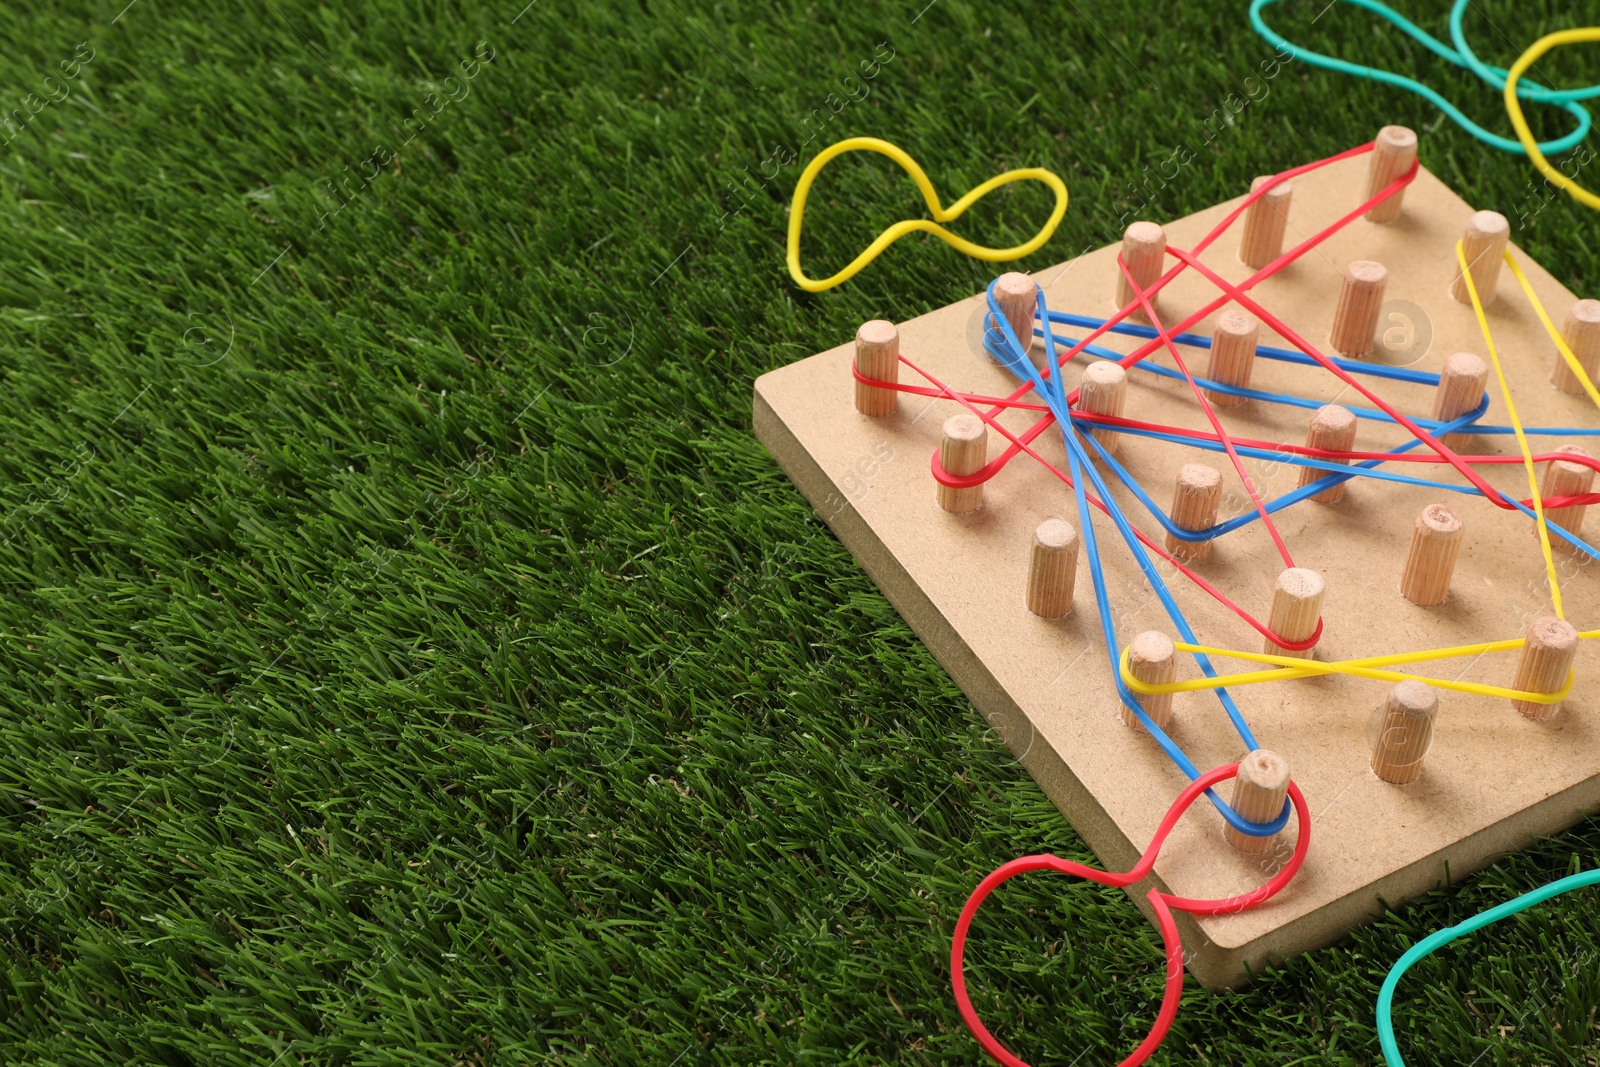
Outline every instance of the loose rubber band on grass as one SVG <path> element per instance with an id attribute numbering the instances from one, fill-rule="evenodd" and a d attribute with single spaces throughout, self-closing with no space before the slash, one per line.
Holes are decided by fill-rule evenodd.
<path id="1" fill-rule="evenodd" d="M 1411 966 L 1440 947 L 1553 897 L 1600 882 L 1600 870 L 1593 870 L 1566 877 L 1524 894 L 1455 925 L 1436 932 L 1418 942 L 1405 952 L 1390 970 L 1380 990 L 1376 1004 L 1376 1019 L 1381 1049 L 1388 1067 L 1405 1067 L 1405 1061 L 1400 1052 L 1394 1034 L 1392 1012 L 1392 999 L 1400 979 Z"/>
<path id="2" fill-rule="evenodd" d="M 983 1024 L 967 992 L 964 968 L 965 944 L 973 918 L 988 896 L 1006 880 L 1028 871 L 1049 870 L 1116 888 L 1127 888 L 1148 876 L 1168 834 L 1195 800 L 1220 782 L 1237 776 L 1238 763 L 1221 766 L 1190 783 L 1172 804 L 1138 862 L 1127 872 L 1104 872 L 1048 854 L 1022 857 L 1004 864 L 981 881 L 966 901 L 953 933 L 951 952 L 951 980 L 960 1015 L 985 1050 L 1005 1067 L 1028 1067 L 1027 1063 L 1008 1050 Z M 1301 867 L 1309 846 L 1311 820 L 1305 798 L 1292 779 L 1288 786 L 1288 797 L 1296 816 L 1298 834 L 1293 854 L 1281 871 L 1257 889 L 1235 897 L 1212 899 L 1184 898 L 1153 888 L 1147 894 L 1162 932 L 1167 973 L 1161 1007 L 1148 1035 L 1118 1067 L 1138 1067 L 1153 1053 L 1165 1037 L 1178 1011 L 1184 979 L 1183 947 L 1173 914 L 1174 909 L 1199 916 L 1238 913 L 1272 898 L 1289 883 Z"/>
<path id="3" fill-rule="evenodd" d="M 1591 208 L 1600 209 L 1600 196 L 1586 189 L 1551 165 L 1545 157 L 1544 152 L 1558 150 L 1537 143 L 1532 135 L 1519 102 L 1519 81 L 1533 62 L 1555 47 L 1571 44 L 1600 42 L 1600 26 L 1556 32 L 1541 38 L 1518 58 L 1508 72 L 1503 94 L 1508 115 L 1522 146 L 1535 167 L 1549 180 L 1581 203 Z M 1580 380 L 1588 386 L 1591 396 L 1595 396 L 1593 385 L 1580 371 Z M 1570 354 L 1564 350 L 1563 354 L 1570 360 Z"/>
<path id="4" fill-rule="evenodd" d="M 1571 90 L 1555 90 L 1533 85 L 1517 85 L 1517 79 L 1508 79 L 1506 90 L 1509 112 L 1516 96 L 1562 108 L 1578 119 L 1577 129 L 1558 139 L 1537 145 L 1519 129 L 1519 140 L 1502 137 L 1478 125 L 1441 94 L 1424 83 L 1384 69 L 1353 63 L 1297 46 L 1267 26 L 1261 13 L 1266 7 L 1281 0 L 1252 0 L 1248 18 L 1256 32 L 1271 44 L 1309 65 L 1383 83 L 1414 93 L 1437 106 L 1462 129 L 1485 144 L 1505 152 L 1520 154 L 1531 148 L 1530 157 L 1536 152 L 1555 153 L 1567 151 L 1583 141 L 1591 130 L 1591 115 L 1577 100 L 1600 95 L 1600 84 Z M 1455 0 L 1452 9 L 1452 34 L 1457 38 L 1458 52 L 1378 0 L 1344 0 L 1382 18 L 1446 61 L 1473 72 L 1496 89 L 1501 89 L 1499 72 L 1478 60 L 1464 45 L 1464 35 L 1459 30 L 1460 19 L 1471 0 Z"/>
<path id="5" fill-rule="evenodd" d="M 806 166 L 796 185 L 787 233 L 787 264 L 790 275 L 797 285 L 809 292 L 822 292 L 850 279 L 898 239 L 911 232 L 929 232 L 968 256 L 991 262 L 1003 262 L 1021 258 L 1039 249 L 1051 237 L 1064 215 L 1068 202 L 1068 188 L 1059 176 L 1042 168 L 1016 169 L 1002 173 L 977 186 L 947 208 L 943 207 L 931 180 L 912 157 L 894 144 L 873 137 L 856 137 L 840 141 L 823 150 Z M 800 243 L 804 214 L 811 186 L 820 170 L 835 157 L 848 152 L 865 150 L 887 156 L 907 172 L 922 193 L 935 221 L 920 219 L 900 220 L 887 228 L 845 268 L 821 281 L 806 277 L 800 264 Z M 1008 249 L 993 249 L 965 240 L 938 224 L 955 220 L 995 188 L 1018 181 L 1039 181 L 1053 189 L 1056 203 L 1048 220 L 1031 240 Z"/>

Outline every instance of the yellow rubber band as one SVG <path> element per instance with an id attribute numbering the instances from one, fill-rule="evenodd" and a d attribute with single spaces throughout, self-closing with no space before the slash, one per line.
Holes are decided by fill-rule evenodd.
<path id="1" fill-rule="evenodd" d="M 794 194 L 787 235 L 787 266 L 796 285 L 809 292 L 823 292 L 851 278 L 900 237 L 919 231 L 933 234 L 966 255 L 993 263 L 1019 259 L 1039 249 L 1051 237 L 1064 215 L 1068 202 L 1068 189 L 1060 177 L 1042 167 L 1010 170 L 986 181 L 945 209 L 931 181 L 912 157 L 896 146 L 879 138 L 857 137 L 837 142 L 820 152 L 801 173 Z M 822 168 L 838 155 L 857 150 L 873 151 L 889 157 L 906 171 L 920 189 L 935 221 L 911 219 L 893 223 L 844 269 L 824 280 L 812 280 L 803 273 L 800 262 L 800 242 L 804 213 L 811 185 Z M 1054 191 L 1056 200 L 1052 213 L 1042 229 L 1028 242 L 1011 248 L 995 249 L 971 243 L 937 224 L 955 220 L 973 204 L 1000 186 L 1023 180 L 1041 181 Z"/>
<path id="2" fill-rule="evenodd" d="M 1534 461 L 1501 364 L 1483 306 L 1465 255 L 1464 241 L 1458 241 L 1456 248 L 1457 258 L 1467 290 L 1497 378 L 1503 400 L 1522 456 L 1529 484 L 1537 531 L 1546 567 L 1553 609 L 1558 618 L 1565 619 L 1556 567 L 1551 547 Z M 1508 248 L 1504 253 L 1505 261 L 1514 263 Z"/>
<path id="3" fill-rule="evenodd" d="M 1519 649 L 1526 645 L 1522 638 L 1429 650 L 1392 654 L 1326 663 L 1284 655 L 1234 651 L 1174 641 L 1176 651 L 1270 664 L 1278 668 L 1159 684 L 1143 683 L 1131 673 L 1130 648 L 1124 648 L 1119 663 L 1119 675 L 1132 692 L 1148 695 L 1189 692 L 1337 674 L 1395 682 L 1415 680 L 1433 687 L 1465 693 L 1544 704 L 1558 704 L 1570 694 L 1576 676 L 1570 671 L 1563 687 L 1552 693 L 1538 693 L 1479 683 L 1448 680 L 1383 669 L 1412 663 Z M 1529 480 L 1533 507 L 1556 615 L 1564 617 L 1556 569 L 1531 449 L 1515 406 L 1476 285 L 1468 267 L 1463 242 L 1457 242 L 1456 254 L 1476 317 L 1485 340 Z M 1600 395 L 1555 327 L 1518 264 L 1507 249 L 1503 258 L 1564 358 L 1578 374 L 1591 398 L 1600 406 Z M 1600 629 L 1578 633 L 1580 639 L 1600 639 Z"/>
<path id="4" fill-rule="evenodd" d="M 1526 121 L 1516 91 L 1519 80 L 1534 62 L 1553 48 L 1576 43 L 1600 42 L 1600 26 L 1554 32 L 1541 38 L 1519 57 L 1509 70 L 1503 94 L 1508 115 L 1519 139 L 1535 167 L 1556 186 L 1565 190 L 1575 199 L 1591 208 L 1600 209 L 1600 196 L 1586 189 L 1551 165 L 1539 149 Z"/>
<path id="5" fill-rule="evenodd" d="M 1565 685 L 1554 693 L 1535 693 L 1486 684 L 1439 679 L 1379 668 L 1431 660 L 1519 649 L 1526 643 L 1524 638 L 1465 646 L 1388 655 L 1336 662 L 1322 662 L 1272 654 L 1239 652 L 1180 642 L 1173 642 L 1178 651 L 1274 664 L 1286 668 L 1199 678 L 1180 682 L 1153 684 L 1141 681 L 1132 675 L 1128 648 L 1124 648 L 1119 666 L 1119 673 L 1130 690 L 1143 695 L 1190 692 L 1333 674 L 1340 674 L 1395 682 L 1413 680 L 1439 688 L 1478 695 L 1548 704 L 1559 703 L 1570 694 L 1574 677 L 1571 671 Z M 1584 640 L 1600 637 L 1600 630 L 1579 633 Z"/>
<path id="6" fill-rule="evenodd" d="M 1562 357 L 1595 404 L 1600 407 L 1600 392 L 1566 342 L 1532 289 L 1524 274 L 1512 258 L 1508 256 L 1507 262 L 1516 278 Z"/>

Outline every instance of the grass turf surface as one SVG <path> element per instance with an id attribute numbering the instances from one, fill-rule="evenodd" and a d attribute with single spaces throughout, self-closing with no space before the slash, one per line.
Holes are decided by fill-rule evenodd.
<path id="1" fill-rule="evenodd" d="M 0 88 L 17 112 L 0 167 L 0 364 L 10 401 L 0 415 L 0 687 L 7 711 L 0 726 L 0 1050 L 9 1064 L 973 1062 L 981 1057 L 948 996 L 948 934 L 968 889 L 1000 860 L 1039 849 L 1093 858 L 749 434 L 750 383 L 762 371 L 838 342 L 866 317 L 908 318 L 976 291 L 994 269 L 912 237 L 847 287 L 816 298 L 795 292 L 781 267 L 785 204 L 800 165 L 764 164 L 781 142 L 803 159 L 846 134 L 887 135 L 922 161 L 948 199 L 1007 166 L 1046 165 L 1067 177 L 1074 201 L 1059 235 L 1022 267 L 1041 267 L 1116 237 L 1134 177 L 1188 142 L 1196 158 L 1135 213 L 1172 218 L 1239 193 L 1252 176 L 1349 148 L 1392 120 L 1423 131 L 1422 158 L 1469 199 L 1511 215 L 1517 240 L 1581 294 L 1597 291 L 1596 216 L 1544 191 L 1524 162 L 1481 149 L 1414 97 L 1292 67 L 1207 144 L 1202 125 L 1270 56 L 1234 4 L 1184 2 L 1144 19 L 1103 0 L 1005 10 L 962 2 L 771 7 L 754 3 L 237 5 L 209 14 L 116 0 L 0 13 Z M 1114 1063 L 1148 1028 L 1161 985 L 1157 937 L 1122 893 L 1037 876 L 1010 885 L 975 926 L 973 978 L 986 1019 L 1030 1060 Z M 1384 971 L 1416 936 L 1596 860 L 1600 828 L 1589 822 L 1225 996 L 1191 989 L 1159 1063 L 1373 1063 L 1372 1002 Z M 1397 998 L 1397 1028 L 1413 1064 L 1596 1062 L 1597 921 L 1592 890 L 1527 913 L 1417 966 Z M 829 168 L 813 197 L 806 262 L 815 276 L 844 264 L 886 221 L 918 212 L 913 188 L 884 160 L 846 159 Z M 1354 9 L 1274 7 L 1271 20 L 1307 45 L 1421 72 L 1496 129 L 1506 126 L 1495 95 Z M 1495 0 L 1469 21 L 1481 57 L 1503 65 L 1542 32 L 1600 20 L 1600 11 Z M 992 246 L 1024 240 L 1048 208 L 1044 191 L 1015 186 L 973 210 L 960 231 Z M 1593 80 L 1592 51 L 1565 50 L 1539 66 L 1564 84 Z M 1444 2 L 1404 9 L 1443 34 Z"/>

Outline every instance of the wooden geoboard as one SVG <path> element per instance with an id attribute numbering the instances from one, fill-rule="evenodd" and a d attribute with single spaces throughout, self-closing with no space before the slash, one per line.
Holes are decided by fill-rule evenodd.
<path id="1" fill-rule="evenodd" d="M 898 414 L 868 419 L 853 408 L 852 338 L 831 349 L 763 375 L 755 384 L 754 429 L 759 438 L 1109 870 L 1132 865 L 1186 779 L 1148 735 L 1123 725 L 1086 565 L 1080 558 L 1074 612 L 1056 621 L 1033 616 L 1023 604 L 1032 530 L 1049 516 L 1080 522 L 1070 489 L 1023 455 L 986 484 L 984 509 L 965 516 L 941 511 L 928 464 L 954 403 L 902 394 Z M 1498 855 L 1572 824 L 1600 803 L 1600 649 L 1582 642 L 1573 692 L 1554 721 L 1528 721 L 1506 701 L 1442 690 L 1432 747 L 1419 780 L 1398 788 L 1369 771 L 1369 727 L 1390 683 L 1340 676 L 1249 686 L 1231 692 L 1262 745 L 1286 756 L 1313 815 L 1310 855 L 1295 881 L 1265 905 L 1234 915 L 1178 918 L 1192 974 L 1209 987 L 1235 986 L 1269 962 L 1327 944 L 1389 905 L 1480 868 Z M 1338 504 L 1299 503 L 1275 516 L 1298 565 L 1320 571 L 1327 584 L 1319 659 L 1333 660 L 1523 636 L 1528 620 L 1550 611 L 1532 520 L 1463 494 L 1356 478 Z M 1389 267 L 1388 301 L 1418 331 L 1405 361 L 1432 372 L 1458 350 L 1487 355 L 1471 308 L 1448 296 L 1456 270 L 1454 247 L 1473 209 L 1424 168 L 1406 192 L 1402 216 L 1386 226 L 1359 219 L 1253 290 L 1253 296 L 1325 352 L 1343 266 L 1364 258 Z M 1525 424 L 1593 428 L 1598 414 L 1587 397 L 1561 394 L 1547 380 L 1556 349 L 1507 270 L 1487 314 Z M 1220 816 L 1202 801 L 1178 825 L 1154 868 L 1163 889 L 1192 897 L 1225 897 L 1263 883 L 1288 854 L 1288 841 L 1266 857 L 1238 854 L 1222 838 Z M 898 325 L 902 353 L 958 390 L 1004 397 L 1016 383 L 981 353 L 985 299 L 979 294 Z M 1437 608 L 1416 607 L 1397 591 L 1409 537 L 1420 509 L 1445 501 L 1465 520 L 1465 539 L 1448 600 Z M 1263 620 L 1281 564 L 1259 522 L 1218 540 L 1198 571 Z M 1357 207 L 1369 161 L 1361 155 L 1295 178 L 1287 248 Z M 1094 514 L 1119 641 L 1172 625 L 1107 518 Z M 1200 461 L 1224 470 L 1223 520 L 1251 507 L 1225 458 L 1189 447 L 1124 435 L 1120 459 L 1164 508 L 1179 465 Z M 1034 273 L 1052 310 L 1104 317 L 1115 311 L 1115 245 Z M 1202 771 L 1245 755 L 1214 694 L 1178 694 L 1171 733 Z M 1207 424 L 1185 383 L 1129 370 L 1126 417 L 1206 430 Z M 1203 644 L 1259 651 L 1260 635 L 1180 576 L 1169 584 Z M 1254 402 L 1217 411 L 1231 432 L 1263 440 L 1304 443 L 1308 411 Z M 1346 403 L 1366 403 L 1319 369 L 1258 360 L 1251 387 Z M 1567 616 L 1580 630 L 1600 625 L 1600 567 L 1559 551 Z M 1510 686 L 1516 652 L 1423 664 L 1418 673 Z M 1162 319 L 1173 323 L 1217 294 L 1191 269 L 1162 290 Z M 1513 254 L 1557 323 L 1576 297 L 1514 246 Z M 1406 414 L 1429 416 L 1433 390 L 1425 385 L 1362 379 Z M 1238 200 L 1165 225 L 1170 244 L 1190 249 Z M 1238 223 L 1200 258 L 1233 283 L 1252 273 L 1237 259 Z M 1245 460 L 1266 499 L 1295 487 L 1297 467 Z M 1387 449 L 1409 439 L 1404 430 L 1363 419 L 1355 448 Z M 1508 496 L 1528 495 L 1521 465 L 1477 468 Z M 1119 486 L 1115 495 L 1136 526 L 1159 535 L 1155 521 Z M 1516 453 L 1514 437 L 1479 436 L 1461 451 Z M 1058 430 L 1034 442 L 1053 463 L 1067 467 Z M 1492 376 L 1486 425 L 1508 422 Z M 1020 432 L 1037 414 L 1009 410 L 1000 421 Z M 1108 334 L 1103 345 L 1127 353 L 1138 340 Z M 1075 359 L 1065 369 L 1065 386 L 1075 387 L 1085 364 Z M 1192 657 L 1180 656 L 1179 679 L 1199 676 Z M 1222 673 L 1254 668 L 1239 660 L 1218 660 Z M 1460 481 L 1448 468 L 1426 468 L 1425 476 Z M 1263 326 L 1261 344 L 1292 347 Z M 1193 350 L 1192 370 L 1204 373 L 1204 353 Z M 1209 336 L 1214 315 L 1190 329 Z M 1536 452 L 1568 442 L 1542 437 Z M 923 383 L 902 366 L 901 381 Z M 1146 908 L 1143 886 L 1129 893 Z"/>

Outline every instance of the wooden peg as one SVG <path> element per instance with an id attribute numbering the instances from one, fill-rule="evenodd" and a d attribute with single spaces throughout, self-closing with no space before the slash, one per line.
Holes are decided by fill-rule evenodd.
<path id="1" fill-rule="evenodd" d="M 968 411 L 953 416 L 944 423 L 940 451 L 940 464 L 948 474 L 963 476 L 974 474 L 985 465 L 987 457 L 987 427 L 982 420 Z M 938 502 L 944 510 L 954 513 L 966 513 L 978 510 L 982 506 L 983 484 L 960 488 L 937 483 L 938 487 Z"/>
<path id="2" fill-rule="evenodd" d="M 1509 236 L 1509 222 L 1503 214 L 1491 211 L 1478 211 L 1471 216 L 1466 225 L 1463 236 L 1463 250 L 1479 301 L 1486 308 L 1494 302 L 1499 275 Z M 1460 273 L 1458 264 L 1450 295 L 1457 301 L 1470 306 L 1471 297 L 1468 291 L 1465 276 Z"/>
<path id="3" fill-rule="evenodd" d="M 1418 139 L 1414 131 L 1404 126 L 1385 126 L 1378 132 L 1368 171 L 1367 191 L 1364 200 L 1370 200 L 1407 172 L 1416 160 Z M 1402 188 L 1394 194 L 1368 211 L 1364 217 L 1373 223 L 1388 223 L 1399 217 L 1406 188 Z"/>
<path id="4" fill-rule="evenodd" d="M 1176 680 L 1176 654 L 1173 642 L 1167 635 L 1158 631 L 1147 631 L 1136 636 L 1130 645 L 1129 666 L 1134 678 L 1149 684 L 1165 684 Z M 1136 700 L 1153 722 L 1163 730 L 1168 729 L 1171 719 L 1172 693 L 1158 694 L 1136 694 Z M 1125 725 L 1142 728 L 1142 724 L 1132 710 L 1119 702 L 1120 719 Z"/>
<path id="5" fill-rule="evenodd" d="M 1595 472 L 1593 468 L 1577 462 L 1554 460 L 1547 462 L 1540 487 L 1541 499 L 1587 494 L 1592 491 Z M 1575 536 L 1580 536 L 1587 505 L 1577 505 L 1565 507 L 1546 508 L 1544 512 L 1547 523 L 1560 526 Z M 1591 453 L 1580 445 L 1564 445 L 1557 451 L 1592 458 Z M 1566 546 L 1566 542 L 1552 537 L 1552 547 Z"/>
<path id="6" fill-rule="evenodd" d="M 1529 625 L 1512 688 L 1526 692 L 1541 693 L 1557 692 L 1565 685 L 1574 663 L 1579 641 L 1576 629 L 1564 620 L 1551 616 L 1537 618 Z M 1561 704 L 1546 704 L 1523 700 L 1513 700 L 1513 706 L 1528 719 L 1543 720 L 1553 718 L 1560 710 Z"/>
<path id="7" fill-rule="evenodd" d="M 1462 542 L 1462 520 L 1454 511 L 1442 504 L 1431 504 L 1423 508 L 1416 520 L 1401 580 L 1401 592 L 1410 602 L 1425 607 L 1436 606 L 1446 599 Z"/>
<path id="8" fill-rule="evenodd" d="M 1372 352 L 1375 342 L 1377 323 L 1386 288 L 1387 270 L 1381 263 L 1359 259 L 1350 263 L 1344 271 L 1331 332 L 1331 343 L 1336 351 L 1349 358 L 1363 358 Z"/>
<path id="9" fill-rule="evenodd" d="M 1043 353 L 1033 353 L 1033 333 L 1036 314 L 1038 291 L 1033 278 L 1019 272 L 1007 272 L 999 276 L 995 286 L 996 299 L 1006 319 L 1012 328 L 1025 353 L 1037 367 L 1043 362 Z"/>
<path id="10" fill-rule="evenodd" d="M 1328 404 L 1316 410 L 1309 423 L 1306 443 L 1308 447 L 1332 451 L 1352 451 L 1357 428 L 1357 419 L 1351 411 L 1337 404 Z M 1344 496 L 1348 483 L 1342 482 L 1311 497 L 1315 501 L 1326 504 L 1337 502 Z M 1297 486 L 1302 487 L 1333 473 L 1319 468 L 1301 466 Z"/>
<path id="11" fill-rule="evenodd" d="M 1076 530 L 1068 522 L 1052 517 L 1039 524 L 1033 539 L 1026 602 L 1030 612 L 1045 618 L 1060 618 L 1072 610 L 1079 540 Z"/>
<path id="12" fill-rule="evenodd" d="M 1600 384 L 1596 377 L 1600 372 L 1600 300 L 1578 300 L 1569 310 L 1564 323 L 1563 338 L 1591 382 Z M 1558 351 L 1556 355 L 1550 381 L 1567 394 L 1579 395 L 1585 392 L 1581 382 Z"/>
<path id="13" fill-rule="evenodd" d="M 1122 258 L 1139 287 L 1146 290 L 1162 275 L 1165 263 L 1166 237 L 1163 228 L 1153 222 L 1137 221 L 1128 226 L 1124 236 L 1121 252 Z M 1117 266 L 1117 307 L 1121 308 L 1135 301 L 1136 296 L 1121 268 Z M 1148 323 L 1149 319 L 1140 304 L 1136 306 L 1129 316 L 1130 320 Z M 1150 305 L 1159 312 L 1159 293 L 1149 297 Z"/>
<path id="14" fill-rule="evenodd" d="M 1178 470 L 1170 514 L 1173 524 L 1186 531 L 1202 531 L 1216 525 L 1221 496 L 1221 473 L 1215 469 L 1203 464 L 1185 464 Z M 1165 541 L 1168 552 L 1182 560 L 1191 561 L 1205 558 L 1211 550 L 1211 540 L 1188 541 L 1177 538 L 1169 530 Z"/>
<path id="15" fill-rule="evenodd" d="M 1302 641 L 1311 637 L 1316 631 L 1321 612 L 1325 589 L 1324 579 L 1315 571 L 1297 567 L 1284 570 L 1276 580 L 1268 626 L 1273 632 L 1290 641 Z M 1286 649 L 1267 638 L 1264 642 L 1263 653 L 1296 658 L 1311 658 L 1314 647 L 1301 650 Z"/>
<path id="16" fill-rule="evenodd" d="M 1436 389 L 1432 417 L 1439 421 L 1451 421 L 1472 410 L 1481 402 L 1489 371 L 1488 365 L 1473 353 L 1459 352 L 1447 358 L 1441 370 L 1440 380 Z M 1474 437 L 1470 432 L 1447 434 L 1439 440 L 1449 448 L 1459 450 Z"/>
<path id="17" fill-rule="evenodd" d="M 1260 269 L 1281 255 L 1292 195 L 1292 182 L 1286 179 L 1266 192 L 1247 209 L 1244 217 L 1238 257 L 1250 268 Z M 1254 192 L 1272 179 L 1269 175 L 1255 178 L 1250 189 Z"/>
<path id="18" fill-rule="evenodd" d="M 882 320 L 870 320 L 859 328 L 855 338 L 855 368 L 864 376 L 877 380 L 898 383 L 899 337 L 896 327 L 892 323 Z M 898 392 L 892 389 L 871 386 L 857 379 L 855 383 L 855 407 L 860 413 L 871 416 L 881 416 L 894 413 L 898 407 Z"/>
<path id="19" fill-rule="evenodd" d="M 1080 384 L 1078 409 L 1090 413 L 1121 417 L 1125 403 L 1126 389 L 1126 371 L 1113 360 L 1094 360 L 1085 368 Z M 1123 434 L 1107 429 L 1097 429 L 1089 432 L 1109 454 L 1117 455 Z"/>
<path id="20" fill-rule="evenodd" d="M 1375 774 L 1384 781 L 1398 785 L 1409 784 L 1420 775 L 1423 759 L 1431 745 L 1434 720 L 1438 705 L 1437 692 L 1421 681 L 1409 680 L 1397 684 L 1389 693 L 1380 720 L 1371 755 L 1370 765 Z"/>
<path id="21" fill-rule="evenodd" d="M 1290 776 L 1289 764 L 1285 758 L 1269 750 L 1257 749 L 1240 761 L 1229 804 L 1238 815 L 1250 822 L 1270 822 L 1278 817 L 1285 803 Z M 1278 834 L 1260 837 L 1245 834 L 1225 823 L 1223 836 L 1236 850 L 1249 854 L 1258 854 L 1269 850 Z"/>
<path id="22" fill-rule="evenodd" d="M 1254 364 L 1259 337 L 1259 323 L 1254 317 L 1241 309 L 1230 306 L 1219 315 L 1213 332 L 1211 348 L 1205 377 L 1217 382 L 1241 388 L 1248 388 Z M 1204 394 L 1214 406 L 1236 406 L 1246 403 L 1248 398 L 1231 395 L 1207 389 Z"/>

